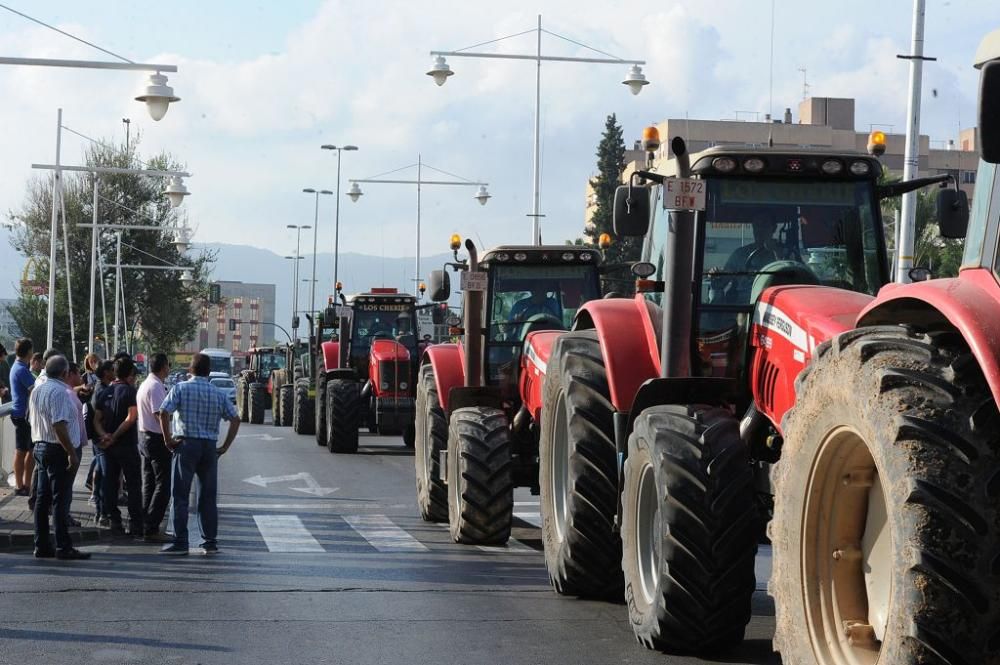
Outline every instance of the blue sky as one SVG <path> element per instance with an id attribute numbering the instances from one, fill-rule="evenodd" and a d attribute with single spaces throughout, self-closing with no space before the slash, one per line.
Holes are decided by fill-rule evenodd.
<path id="1" fill-rule="evenodd" d="M 586 178 L 594 172 L 594 153 L 607 113 L 617 113 L 630 143 L 646 123 L 669 117 L 732 118 L 737 111 L 768 112 L 769 0 L 715 0 L 487 2 L 301 1 L 280 2 L 96 0 L 86 2 L 7 0 L 12 6 L 136 60 L 178 64 L 169 81 L 182 100 L 157 124 L 133 98 L 144 77 L 133 73 L 0 67 L 0 177 L 0 210 L 18 209 L 33 163 L 53 160 L 55 109 L 62 105 L 67 126 L 95 137 L 122 137 L 121 117 L 130 117 L 147 150 L 168 149 L 194 173 L 185 207 L 201 241 L 240 242 L 288 253 L 295 243 L 287 223 L 312 223 L 313 200 L 302 187 L 334 187 L 334 157 L 318 148 L 321 143 L 356 143 L 362 150 L 344 157 L 344 178 L 363 177 L 414 163 L 419 152 L 428 164 L 489 183 L 494 199 L 481 208 L 463 188 L 426 188 L 423 195 L 423 254 L 440 252 L 454 231 L 494 244 L 529 240 L 533 72 L 531 63 L 488 60 L 451 60 L 456 75 L 441 89 L 424 76 L 432 49 L 449 50 L 532 28 L 539 12 L 549 29 L 625 58 L 646 59 L 650 86 L 635 98 L 620 83 L 625 67 L 547 64 L 543 69 L 543 232 L 546 240 L 560 242 L 581 233 Z M 912 3 L 907 0 L 829 2 L 776 0 L 773 111 L 778 114 L 801 99 L 803 67 L 815 96 L 856 96 L 858 128 L 882 122 L 903 131 L 908 67 L 894 55 L 908 51 Z M 954 138 L 959 127 L 973 124 L 976 76 L 969 63 L 981 35 L 1000 24 L 1000 4 L 994 0 L 928 0 L 926 51 L 940 60 L 925 67 L 923 132 L 938 140 Z M 413 253 L 415 191 L 407 187 L 368 186 L 360 203 L 341 203 L 341 238 L 343 250 L 402 257 Z M 4 55 L 101 59 L 106 56 L 0 10 L 0 48 Z M 331 249 L 333 204 L 322 199 L 320 245 Z M 545 37 L 544 50 L 559 55 L 584 55 L 580 48 Z M 66 136 L 63 161 L 78 163 L 83 140 Z M 530 52 L 532 35 L 493 46 L 509 52 Z"/>

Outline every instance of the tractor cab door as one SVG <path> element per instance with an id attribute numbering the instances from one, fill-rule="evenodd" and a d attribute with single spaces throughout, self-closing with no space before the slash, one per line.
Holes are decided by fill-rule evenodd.
<path id="1" fill-rule="evenodd" d="M 599 278 L 594 265 L 556 265 L 496 264 L 491 267 L 487 304 L 485 308 L 487 321 L 486 358 L 486 384 L 499 385 L 504 399 L 514 399 L 517 394 L 517 370 L 524 341 L 528 333 L 539 330 L 569 330 L 578 307 L 584 303 L 600 296 Z"/>

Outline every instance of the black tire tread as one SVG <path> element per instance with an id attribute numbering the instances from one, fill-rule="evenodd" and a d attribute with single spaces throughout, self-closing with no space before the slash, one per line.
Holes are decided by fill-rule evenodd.
<path id="1" fill-rule="evenodd" d="M 327 421 L 327 445 L 330 453 L 352 454 L 357 452 L 359 443 L 359 428 L 362 415 L 362 403 L 360 393 L 360 385 L 355 381 L 335 379 L 327 384 L 327 402 L 328 406 Z"/>
<path id="2" fill-rule="evenodd" d="M 280 426 L 285 427 L 291 426 L 294 413 L 294 393 L 295 389 L 292 384 L 283 384 L 279 390 L 279 400 Z"/>
<path id="3" fill-rule="evenodd" d="M 294 391 L 292 426 L 294 433 L 301 435 L 307 435 L 314 434 L 314 415 L 312 411 L 314 404 L 310 399 L 308 393 L 308 387 L 305 385 L 296 385 Z"/>
<path id="4" fill-rule="evenodd" d="M 415 456 L 417 501 L 422 519 L 431 522 L 448 522 L 448 495 L 440 467 L 440 452 L 446 450 L 448 441 L 448 421 L 439 399 L 433 369 L 429 363 L 420 367 L 416 395 L 416 407 Z M 427 474 L 429 481 L 425 487 L 423 481 L 426 450 L 427 445 L 431 445 L 430 466 Z"/>
<path id="5" fill-rule="evenodd" d="M 466 407 L 455 410 L 451 415 L 448 444 L 449 483 L 458 483 L 459 505 L 451 505 L 451 492 L 449 492 L 449 518 L 451 537 L 457 543 L 498 545 L 506 543 L 510 536 L 513 513 L 513 485 L 510 435 L 506 416 L 501 410 L 488 407 Z"/>
<path id="6" fill-rule="evenodd" d="M 248 416 L 250 424 L 263 424 L 268 397 L 264 383 L 250 383 L 248 390 Z"/>

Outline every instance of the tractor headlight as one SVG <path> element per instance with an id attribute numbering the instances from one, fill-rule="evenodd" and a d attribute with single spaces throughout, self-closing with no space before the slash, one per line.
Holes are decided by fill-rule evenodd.
<path id="1" fill-rule="evenodd" d="M 399 383 L 399 389 L 402 390 L 406 390 L 408 387 L 408 383 L 404 381 L 403 381 Z"/>
<path id="2" fill-rule="evenodd" d="M 390 383 L 386 381 L 382 381 L 381 384 L 381 389 L 384 390 L 388 390 Z"/>

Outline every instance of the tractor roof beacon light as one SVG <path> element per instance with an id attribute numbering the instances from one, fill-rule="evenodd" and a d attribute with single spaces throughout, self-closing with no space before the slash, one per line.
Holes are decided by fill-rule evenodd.
<path id="1" fill-rule="evenodd" d="M 637 95 L 641 92 L 643 87 L 650 83 L 642 72 L 641 66 L 637 65 L 632 65 L 626 78 L 621 82 L 629 87 L 633 95 Z"/>
<path id="2" fill-rule="evenodd" d="M 606 233 L 602 233 L 599 237 L 598 244 L 601 250 L 605 250 L 609 248 L 612 244 L 612 239 L 610 234 Z"/>
<path id="3" fill-rule="evenodd" d="M 867 148 L 869 154 L 878 157 L 884 154 L 886 150 L 886 136 L 884 132 L 877 130 L 870 132 Z"/>
<path id="4" fill-rule="evenodd" d="M 654 152 L 660 148 L 660 135 L 657 127 L 653 126 L 648 126 L 643 129 L 642 138 L 642 147 L 645 152 Z"/>
<path id="5" fill-rule="evenodd" d="M 154 121 L 159 121 L 165 116 L 170 103 L 180 101 L 180 98 L 174 95 L 173 88 L 167 85 L 167 77 L 158 72 L 149 76 L 149 83 L 142 94 L 136 97 L 136 101 L 145 102 L 150 115 Z"/>
<path id="6" fill-rule="evenodd" d="M 451 250 L 456 252 L 460 249 L 461 245 L 461 236 L 458 234 L 451 234 L 450 241 L 449 245 Z"/>
<path id="7" fill-rule="evenodd" d="M 491 196 L 488 192 L 486 185 L 480 185 L 476 194 L 474 197 L 481 205 L 485 205 Z"/>
<path id="8" fill-rule="evenodd" d="M 335 290 L 339 293 L 343 290 L 343 286 L 342 282 L 338 281 L 335 285 Z"/>
<path id="9" fill-rule="evenodd" d="M 170 202 L 171 208 L 176 208 L 182 205 L 184 198 L 190 194 L 183 182 L 182 178 L 178 176 L 173 176 L 170 180 L 165 192 Z"/>
<path id="10" fill-rule="evenodd" d="M 357 202 L 358 200 L 363 194 L 357 182 L 352 182 L 351 187 L 347 193 L 347 195 L 353 202 Z"/>
<path id="11" fill-rule="evenodd" d="M 449 76 L 453 76 L 454 72 L 450 68 L 446 61 L 445 57 L 440 55 L 435 58 L 434 63 L 429 71 L 425 73 L 434 79 L 435 83 L 439 86 L 443 86 Z"/>

